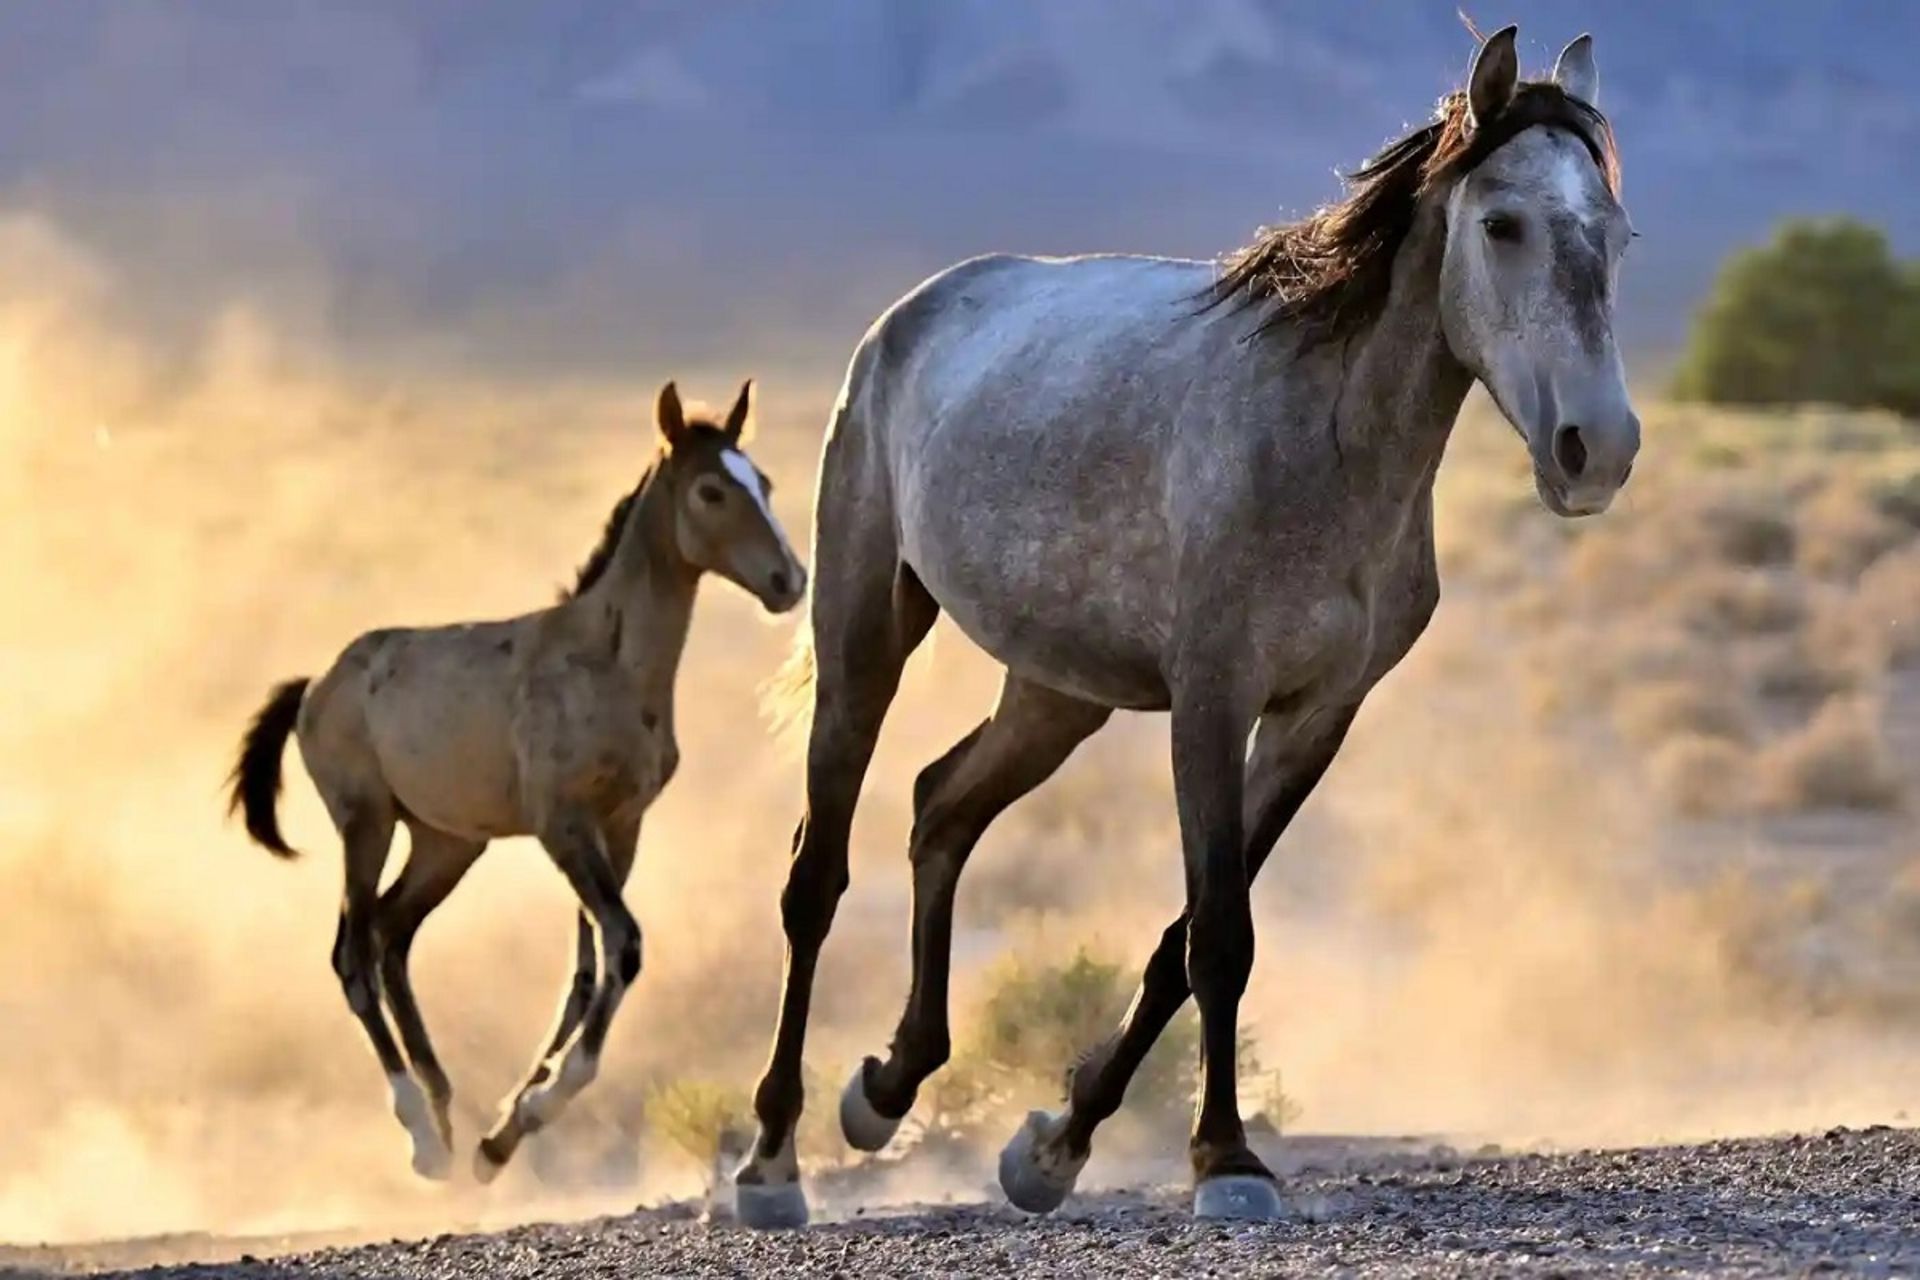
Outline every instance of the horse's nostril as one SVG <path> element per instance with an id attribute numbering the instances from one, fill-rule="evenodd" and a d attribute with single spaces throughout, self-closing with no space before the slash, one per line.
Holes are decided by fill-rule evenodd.
<path id="1" fill-rule="evenodd" d="M 790 594 L 792 587 L 792 580 L 786 571 L 775 571 L 771 578 L 770 584 L 775 594 L 782 596 Z"/>
<path id="2" fill-rule="evenodd" d="M 1589 455 L 1579 427 L 1569 424 L 1559 428 L 1553 439 L 1553 456 L 1564 475 L 1570 481 L 1578 480 L 1586 468 Z"/>
<path id="3" fill-rule="evenodd" d="M 1620 485 L 1623 486 L 1628 482 L 1633 472 L 1633 462 L 1628 462 L 1623 470 L 1620 479 Z"/>

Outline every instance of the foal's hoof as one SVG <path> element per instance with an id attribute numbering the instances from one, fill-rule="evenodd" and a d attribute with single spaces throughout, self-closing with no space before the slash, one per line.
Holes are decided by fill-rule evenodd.
<path id="1" fill-rule="evenodd" d="M 1278 1187 L 1272 1179 L 1249 1174 L 1229 1174 L 1209 1178 L 1196 1184 L 1193 1201 L 1193 1212 L 1197 1218 L 1218 1220 L 1271 1221 L 1285 1217 L 1285 1208 Z"/>
<path id="2" fill-rule="evenodd" d="M 809 1211 L 804 1192 L 798 1181 L 767 1184 L 735 1183 L 735 1216 L 739 1223 L 751 1228 L 763 1230 L 783 1230 L 804 1227 L 809 1222 Z"/>
<path id="3" fill-rule="evenodd" d="M 868 1099 L 865 1088 L 865 1076 L 869 1065 L 878 1065 L 875 1059 L 869 1057 L 855 1069 L 843 1091 L 840 1101 L 840 1123 L 847 1142 L 855 1149 L 866 1152 L 877 1152 L 884 1148 L 897 1132 L 902 1118 L 889 1118 L 879 1113 Z"/>
<path id="4" fill-rule="evenodd" d="M 1088 1156 L 1072 1157 L 1056 1152 L 1048 1141 L 1058 1121 L 1046 1112 L 1033 1111 L 1005 1147 L 999 1158 L 999 1182 L 1009 1202 L 1017 1208 L 1035 1214 L 1049 1213 L 1058 1207 L 1072 1190 Z"/>

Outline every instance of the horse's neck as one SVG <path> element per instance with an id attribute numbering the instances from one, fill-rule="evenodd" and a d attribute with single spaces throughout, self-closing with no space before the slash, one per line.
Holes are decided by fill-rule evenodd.
<path id="1" fill-rule="evenodd" d="M 601 632 L 617 663 L 634 678 L 644 695 L 664 711 L 670 708 L 674 681 L 688 635 L 699 576 L 678 552 L 669 490 L 657 467 L 634 503 L 606 574 L 580 599 L 592 626 Z"/>
<path id="2" fill-rule="evenodd" d="M 1344 343 L 1330 343 L 1331 354 L 1343 363 L 1334 419 L 1336 436 L 1349 482 L 1366 488 L 1400 508 L 1419 508 L 1430 493 L 1437 468 L 1473 377 L 1452 354 L 1441 329 L 1439 298 L 1445 232 L 1440 208 L 1428 207 L 1395 258 L 1393 285 L 1380 313 Z"/>

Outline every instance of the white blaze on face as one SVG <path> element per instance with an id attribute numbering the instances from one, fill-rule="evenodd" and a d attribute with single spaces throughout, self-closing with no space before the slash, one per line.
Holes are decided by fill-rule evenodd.
<path id="1" fill-rule="evenodd" d="M 1593 164 L 1585 152 L 1563 147 L 1556 152 L 1554 182 L 1564 208 L 1585 223 L 1590 223 L 1596 215 L 1595 202 L 1590 183 L 1593 175 Z"/>
<path id="2" fill-rule="evenodd" d="M 768 525 L 775 532 L 783 552 L 789 560 L 797 562 L 797 558 L 787 539 L 784 529 L 772 511 L 758 472 L 749 459 L 738 450 L 726 449 L 720 452 L 721 461 L 728 472 L 756 503 Z"/>

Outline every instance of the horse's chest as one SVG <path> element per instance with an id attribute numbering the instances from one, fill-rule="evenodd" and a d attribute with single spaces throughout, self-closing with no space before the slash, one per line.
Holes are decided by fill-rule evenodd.
<path id="1" fill-rule="evenodd" d="M 1427 562 L 1415 555 L 1394 560 L 1377 571 L 1357 566 L 1309 602 L 1294 601 L 1274 608 L 1269 625 L 1277 638 L 1271 651 L 1280 656 L 1274 675 L 1274 700 L 1333 705 L 1356 704 L 1382 677 L 1403 659 L 1424 629 L 1438 600 L 1438 581 Z"/>

